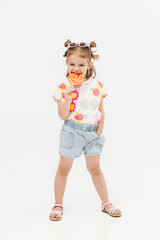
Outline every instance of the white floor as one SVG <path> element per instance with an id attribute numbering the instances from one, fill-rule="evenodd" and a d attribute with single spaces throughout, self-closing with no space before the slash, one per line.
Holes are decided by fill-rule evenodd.
<path id="1" fill-rule="evenodd" d="M 159 205 L 160 198 L 159 191 L 159 164 L 158 157 L 153 159 L 152 156 L 137 155 L 137 156 L 120 153 L 120 159 L 116 158 L 116 152 L 109 155 L 109 160 L 106 164 L 104 154 L 101 159 L 101 167 L 107 183 L 110 199 L 116 207 L 121 209 L 123 216 L 120 218 L 114 218 L 101 211 L 101 201 L 95 189 L 90 176 L 86 169 L 83 155 L 75 161 L 68 178 L 64 198 L 64 212 L 62 220 L 57 222 L 49 220 L 49 213 L 54 203 L 54 192 L 53 187 L 57 161 L 52 171 L 49 164 L 47 169 L 42 168 L 42 156 L 39 160 L 39 166 L 36 172 L 31 169 L 32 164 L 24 165 L 25 172 L 21 165 L 17 170 L 6 165 L 10 171 L 8 171 L 8 175 L 4 175 L 4 181 L 1 188 L 1 213 L 0 217 L 1 233 L 1 239 L 24 240 L 48 240 L 52 239 L 61 240 L 63 239 L 68 240 L 76 239 L 91 240 L 103 239 L 112 240 L 117 239 L 130 240 L 155 239 L 159 239 L 160 229 L 159 212 L 160 214 Z"/>

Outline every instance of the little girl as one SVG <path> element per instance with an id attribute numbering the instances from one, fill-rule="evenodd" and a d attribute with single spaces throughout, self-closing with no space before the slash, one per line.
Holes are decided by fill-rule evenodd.
<path id="1" fill-rule="evenodd" d="M 96 43 L 93 41 L 89 44 L 84 42 L 78 43 L 73 43 L 68 39 L 64 45 L 67 49 L 63 56 L 67 58 L 65 62 L 68 70 L 66 76 L 67 77 L 71 74 L 83 74 L 83 82 L 79 85 L 70 85 L 67 79 L 59 84 L 55 89 L 53 94 L 53 98 L 58 105 L 58 112 L 59 116 L 64 122 L 60 132 L 59 152 L 60 156 L 60 162 L 56 173 L 54 189 L 55 191 L 55 204 L 51 211 L 50 216 L 49 214 L 50 220 L 56 221 L 61 219 L 63 214 L 63 197 L 65 189 L 67 177 L 72 167 L 74 159 L 82 155 L 82 150 L 85 156 L 87 169 L 91 175 L 93 183 L 102 201 L 101 210 L 109 214 L 110 216 L 117 217 L 121 216 L 121 211 L 117 208 L 115 208 L 109 200 L 106 183 L 101 169 L 100 168 L 100 158 L 105 140 L 103 133 L 104 120 L 105 114 L 104 115 L 103 100 L 107 95 L 107 94 L 101 81 L 95 79 L 96 73 L 92 60 L 98 59 L 100 55 L 95 55 L 92 50 L 92 47 L 96 47 Z"/>

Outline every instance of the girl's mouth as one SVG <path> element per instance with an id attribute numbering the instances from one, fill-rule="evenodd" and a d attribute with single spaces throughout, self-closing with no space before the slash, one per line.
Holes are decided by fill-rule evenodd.
<path id="1" fill-rule="evenodd" d="M 81 74 L 82 73 L 78 73 L 70 72 L 77 75 Z"/>

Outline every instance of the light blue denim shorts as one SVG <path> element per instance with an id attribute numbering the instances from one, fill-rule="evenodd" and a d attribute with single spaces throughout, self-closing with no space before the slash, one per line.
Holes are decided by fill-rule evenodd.
<path id="1" fill-rule="evenodd" d="M 62 156 L 69 158 L 76 158 L 80 156 L 81 156 L 83 150 L 84 155 L 94 155 L 101 154 L 105 140 L 105 138 L 103 134 L 97 134 L 96 132 L 98 125 L 99 124 L 84 124 L 76 122 L 73 120 L 65 120 L 63 124 L 60 132 L 59 153 Z"/>

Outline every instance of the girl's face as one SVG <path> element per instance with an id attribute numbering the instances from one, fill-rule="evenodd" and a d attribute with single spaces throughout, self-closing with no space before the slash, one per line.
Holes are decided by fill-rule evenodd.
<path id="1" fill-rule="evenodd" d="M 84 78 L 85 81 L 86 79 L 86 75 L 87 69 L 90 69 L 92 67 L 93 63 L 93 62 L 88 63 L 87 59 L 79 57 L 77 54 L 71 54 L 68 58 L 68 62 L 67 60 L 65 61 L 68 68 L 68 70 L 69 74 L 73 73 L 78 74 L 82 74 Z"/>

